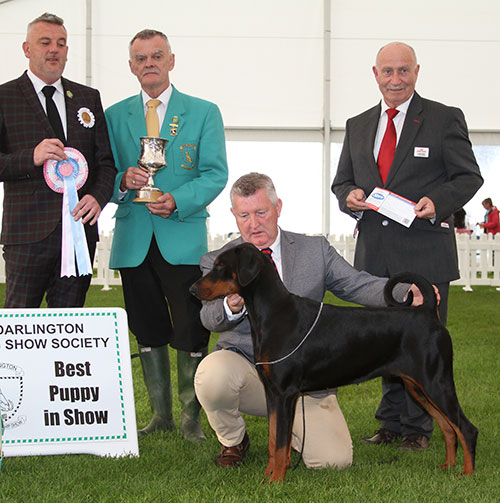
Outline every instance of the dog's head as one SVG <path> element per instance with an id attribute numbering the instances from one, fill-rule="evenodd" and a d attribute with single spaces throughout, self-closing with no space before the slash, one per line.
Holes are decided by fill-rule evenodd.
<path id="1" fill-rule="evenodd" d="M 267 260 L 254 245 L 247 243 L 243 243 L 228 250 L 218 255 L 214 263 L 212 270 L 193 284 L 190 289 L 191 293 L 201 300 L 212 300 L 216 298 L 225 296 L 233 293 L 242 294 L 242 288 L 246 287 L 255 279 L 266 264 Z"/>

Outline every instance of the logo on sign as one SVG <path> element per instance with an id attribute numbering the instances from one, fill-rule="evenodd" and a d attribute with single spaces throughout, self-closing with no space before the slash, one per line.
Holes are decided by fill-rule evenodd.
<path id="1" fill-rule="evenodd" d="M 24 370 L 17 365 L 6 362 L 0 362 L 0 409 L 5 421 L 5 428 L 8 429 L 18 427 L 26 422 L 26 417 L 17 415 L 22 403 L 24 390 Z"/>

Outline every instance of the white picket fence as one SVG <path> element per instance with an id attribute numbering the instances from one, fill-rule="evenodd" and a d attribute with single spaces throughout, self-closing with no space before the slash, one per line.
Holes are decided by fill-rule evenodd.
<path id="1" fill-rule="evenodd" d="M 450 284 L 461 286 L 467 291 L 472 291 L 472 286 L 481 285 L 495 286 L 500 292 L 500 256 L 500 234 L 496 240 L 489 234 L 484 234 L 478 235 L 456 234 L 459 263 L 460 278 Z M 352 264 L 354 260 L 355 240 L 352 236 L 330 236 L 329 241 L 348 262 Z M 432 260 L 431 256 L 428 260 Z"/>
<path id="2" fill-rule="evenodd" d="M 462 285 L 466 291 L 472 291 L 472 286 L 481 285 L 495 286 L 500 292 L 500 258 L 500 234 L 495 238 L 490 234 L 473 235 L 469 236 L 465 234 L 457 234 L 457 244 L 459 263 L 460 279 L 452 283 L 454 285 Z"/>
<path id="3" fill-rule="evenodd" d="M 457 244 L 459 261 L 460 279 L 453 282 L 453 285 L 463 286 L 464 290 L 472 291 L 472 286 L 481 285 L 495 286 L 500 292 L 500 235 L 496 240 L 489 235 L 481 234 L 481 236 L 461 234 L 457 234 Z M 94 263 L 95 275 L 92 280 L 92 285 L 101 285 L 103 290 L 108 290 L 113 286 L 122 284 L 119 273 L 108 268 L 113 233 L 100 235 L 100 240 L 97 247 Z M 339 236 L 331 235 L 328 240 L 349 263 L 353 263 L 356 240 L 351 236 Z M 238 235 L 223 235 L 209 236 L 209 250 L 218 249 Z M 5 268 L 2 254 L 0 254 L 0 283 L 5 283 Z"/>

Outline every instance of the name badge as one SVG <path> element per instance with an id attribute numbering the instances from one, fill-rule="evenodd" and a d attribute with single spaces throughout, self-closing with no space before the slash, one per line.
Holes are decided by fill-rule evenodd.
<path id="1" fill-rule="evenodd" d="M 414 150 L 414 157 L 418 157 L 427 158 L 429 157 L 429 148 L 427 147 L 415 147 Z"/>

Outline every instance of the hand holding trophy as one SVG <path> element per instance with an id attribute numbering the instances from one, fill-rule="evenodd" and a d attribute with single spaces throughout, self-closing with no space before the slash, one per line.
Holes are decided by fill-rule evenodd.
<path id="1" fill-rule="evenodd" d="M 136 198 L 132 201 L 135 203 L 154 203 L 164 193 L 154 185 L 154 177 L 157 171 L 167 165 L 165 158 L 165 151 L 168 140 L 163 138 L 148 136 L 140 137 L 141 145 L 141 153 L 137 164 L 148 171 L 149 177 L 147 184 L 136 191 Z"/>

